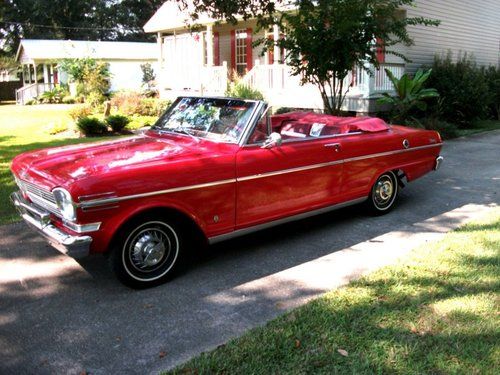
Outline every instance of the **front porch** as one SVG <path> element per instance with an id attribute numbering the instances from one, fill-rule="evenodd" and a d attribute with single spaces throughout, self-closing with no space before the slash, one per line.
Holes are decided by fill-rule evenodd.
<path id="1" fill-rule="evenodd" d="M 158 86 L 161 98 L 172 99 L 180 95 L 224 96 L 231 79 L 237 75 L 241 77 L 243 83 L 261 92 L 272 107 L 287 107 L 323 109 L 323 104 L 318 88 L 312 84 L 300 85 L 300 77 L 291 75 L 291 69 L 285 62 L 286 52 L 276 46 L 272 51 L 263 52 L 262 46 L 255 47 L 252 41 L 262 38 L 277 40 L 283 36 L 277 25 L 266 31 L 252 32 L 257 27 L 254 21 L 241 21 L 237 26 L 225 24 L 208 24 L 202 32 L 190 33 L 183 29 L 173 30 L 167 34 L 158 33 L 159 59 L 160 71 L 158 77 Z M 383 92 L 393 92 L 392 84 L 383 69 L 388 68 L 398 79 L 404 74 L 405 63 L 381 61 L 379 69 L 368 67 L 372 75 L 361 69 L 354 69 L 345 80 L 344 87 L 349 87 L 344 109 L 350 111 L 368 113 L 374 111 L 375 98 Z"/>
<path id="2" fill-rule="evenodd" d="M 60 81 L 60 76 L 58 70 L 57 65 L 52 62 L 38 62 L 32 61 L 26 62 L 25 60 L 22 64 L 22 78 L 23 86 L 16 91 L 16 103 L 23 105 L 39 96 L 45 92 L 53 89 Z"/>

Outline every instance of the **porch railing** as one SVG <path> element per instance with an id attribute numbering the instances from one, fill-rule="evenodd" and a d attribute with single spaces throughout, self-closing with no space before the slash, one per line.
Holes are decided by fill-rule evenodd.
<path id="1" fill-rule="evenodd" d="M 212 66 L 180 67 L 172 65 L 163 67 L 160 75 L 161 79 L 159 83 L 160 89 L 165 97 L 174 98 L 180 95 L 204 95 L 223 96 L 227 88 L 228 78 L 228 69 L 227 64 L 225 60 L 221 66 Z"/>
<path id="2" fill-rule="evenodd" d="M 225 60 L 221 66 L 206 66 L 202 68 L 201 73 L 200 82 L 201 80 L 201 95 L 224 95 L 227 88 L 228 80 L 228 71 L 227 64 Z"/>
<path id="3" fill-rule="evenodd" d="M 33 83 L 22 87 L 16 91 L 16 103 L 23 105 L 29 101 L 34 99 L 45 92 L 45 91 L 49 91 L 53 89 L 55 85 L 52 83 Z"/>
<path id="4" fill-rule="evenodd" d="M 270 102 L 280 102 L 278 105 L 299 106 L 315 108 L 315 104 L 323 105 L 322 104 L 317 87 L 311 84 L 300 85 L 300 77 L 291 75 L 291 68 L 284 64 L 261 65 L 257 61 L 252 70 L 247 73 L 243 79 L 244 83 L 261 91 Z M 404 64 L 383 63 L 378 70 L 371 68 L 372 74 L 362 69 L 355 69 L 348 74 L 344 81 L 344 88 L 349 87 L 348 97 L 368 98 L 374 95 L 384 92 L 392 92 L 393 88 L 392 84 L 384 69 L 387 68 L 398 78 L 402 77 L 405 68 Z"/>

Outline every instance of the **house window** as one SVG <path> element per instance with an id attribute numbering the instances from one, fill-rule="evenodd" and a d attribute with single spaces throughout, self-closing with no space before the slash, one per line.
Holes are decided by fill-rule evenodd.
<path id="1" fill-rule="evenodd" d="M 236 30 L 235 37 L 235 50 L 236 54 L 235 55 L 236 71 L 238 75 L 242 76 L 246 73 L 247 69 L 247 29 L 240 29 Z"/>

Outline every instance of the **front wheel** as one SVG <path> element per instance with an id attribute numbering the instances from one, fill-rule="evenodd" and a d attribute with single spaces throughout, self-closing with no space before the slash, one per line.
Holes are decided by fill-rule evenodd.
<path id="1" fill-rule="evenodd" d="M 185 253 L 182 227 L 172 220 L 165 218 L 154 218 L 150 217 L 134 220 L 128 224 L 118 233 L 117 238 L 111 252 L 110 260 L 111 266 L 118 279 L 127 286 L 135 288 L 144 288 L 160 284 L 173 276 L 184 263 Z"/>
<path id="2" fill-rule="evenodd" d="M 381 215 L 387 213 L 393 208 L 398 192 L 398 183 L 397 178 L 394 172 L 390 171 L 381 175 L 374 184 L 371 190 L 370 196 L 367 202 L 370 211 L 376 215 Z"/>

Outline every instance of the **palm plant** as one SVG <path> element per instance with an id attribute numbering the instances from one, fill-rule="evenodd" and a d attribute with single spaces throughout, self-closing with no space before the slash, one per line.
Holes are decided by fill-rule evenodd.
<path id="1" fill-rule="evenodd" d="M 388 93 L 382 93 L 383 97 L 378 99 L 378 103 L 392 105 L 391 122 L 400 122 L 407 120 L 410 116 L 411 112 L 416 109 L 424 112 L 427 108 L 427 104 L 426 99 L 439 97 L 437 90 L 433 88 L 423 88 L 424 84 L 430 76 L 432 69 L 425 72 L 419 69 L 412 80 L 409 75 L 405 74 L 399 79 L 394 76 L 388 69 L 384 69 L 386 73 L 393 85 L 396 95 L 392 95 Z"/>

